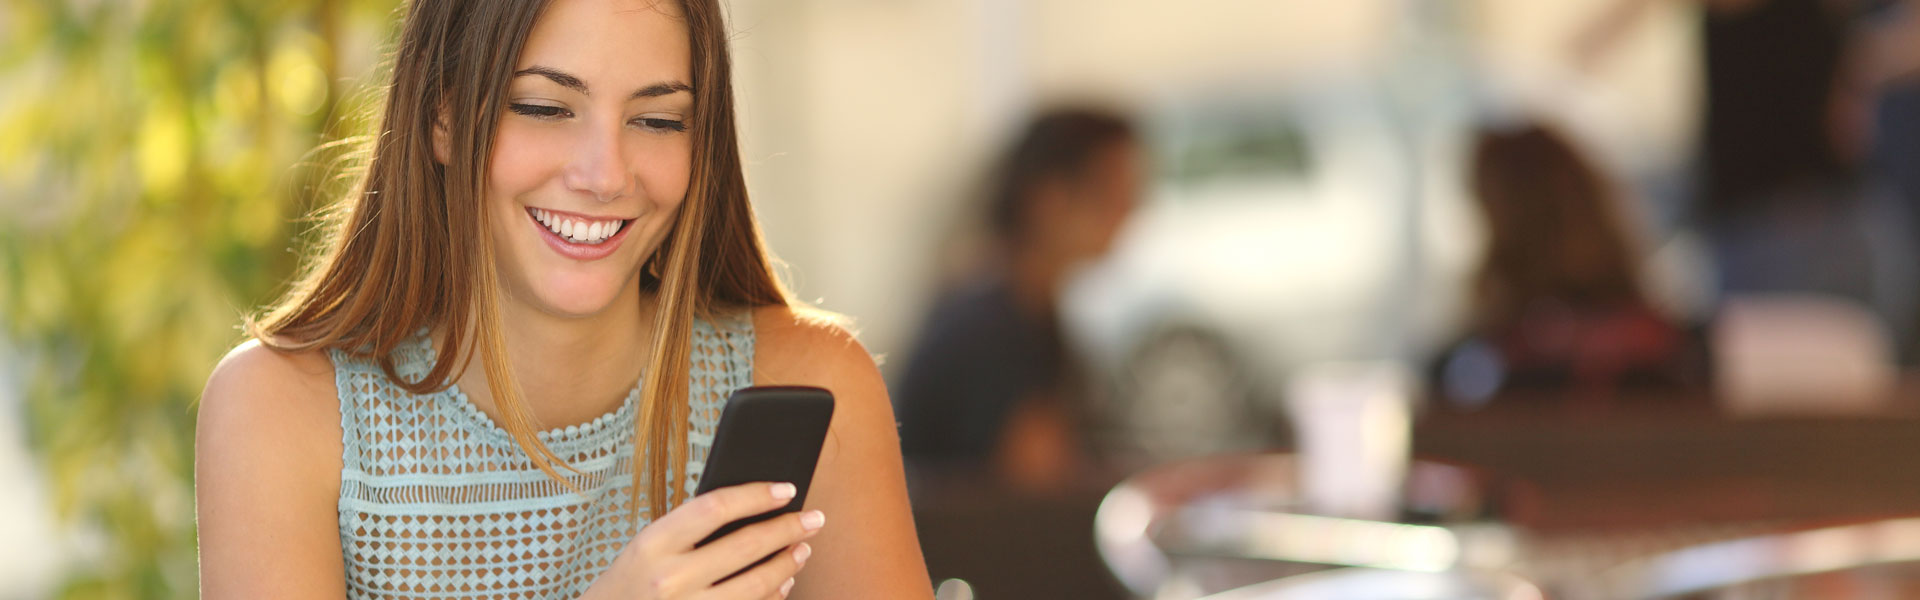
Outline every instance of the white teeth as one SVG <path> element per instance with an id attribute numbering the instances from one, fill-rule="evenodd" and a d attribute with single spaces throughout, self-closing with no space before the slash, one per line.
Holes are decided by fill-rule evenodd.
<path id="1" fill-rule="evenodd" d="M 624 222 L 619 220 L 603 221 L 585 221 L 565 218 L 545 210 L 536 208 L 531 210 L 534 218 L 556 235 L 572 243 L 596 244 L 604 241 L 620 230 Z"/>

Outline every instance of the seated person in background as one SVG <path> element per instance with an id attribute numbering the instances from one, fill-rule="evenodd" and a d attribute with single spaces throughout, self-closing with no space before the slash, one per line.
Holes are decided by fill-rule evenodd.
<path id="1" fill-rule="evenodd" d="M 991 255 L 981 270 L 947 291 L 935 302 L 893 390 L 904 453 L 910 462 L 951 467 L 980 467 L 1019 488 L 1037 492 L 1062 484 L 1079 470 L 1083 457 L 1075 416 L 1082 394 L 1073 363 L 1061 341 L 1056 316 L 1059 295 L 1073 269 L 1104 254 L 1136 201 L 1146 166 L 1132 126 L 1120 117 L 1088 110 L 1060 110 L 1039 116 L 1027 127 L 997 167 L 990 203 Z"/>
<path id="2" fill-rule="evenodd" d="M 1564 392 L 1581 402 L 1604 401 L 1624 388 L 1686 387 L 1702 383 L 1704 363 L 1691 336 L 1650 305 L 1642 290 L 1637 262 L 1616 211 L 1617 193 L 1561 134 L 1536 123 L 1511 129 L 1482 131 L 1473 150 L 1471 185 L 1486 226 L 1488 242 L 1476 280 L 1468 336 L 1444 355 L 1437 380 L 1443 397 L 1455 405 L 1478 405 L 1500 392 L 1529 391 Z"/>

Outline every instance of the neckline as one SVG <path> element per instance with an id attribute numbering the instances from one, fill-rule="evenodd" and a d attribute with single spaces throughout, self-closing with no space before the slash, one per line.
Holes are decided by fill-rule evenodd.
<path id="1" fill-rule="evenodd" d="M 535 437 L 543 444 L 581 439 L 605 430 L 614 422 L 631 422 L 645 377 L 644 373 L 635 383 L 618 406 L 585 422 L 553 427 L 535 432 Z M 499 438 L 512 440 L 513 436 L 490 415 L 478 407 L 457 383 L 449 383 L 448 387 L 440 394 L 451 400 L 469 420 L 476 423 L 489 434 Z M 432 364 L 438 357 L 431 339 L 423 330 L 416 339 L 425 364 Z"/>
<path id="2" fill-rule="evenodd" d="M 619 406 L 586 422 L 549 428 L 535 432 L 535 437 L 543 443 L 560 442 L 584 438 L 606 429 L 613 422 L 629 422 L 641 390 L 641 386 L 638 382 L 628 393 Z M 484 427 L 490 434 L 511 439 L 513 434 L 501 427 L 493 417 L 482 410 L 455 384 L 451 384 L 444 393 L 449 398 L 473 421 Z"/>

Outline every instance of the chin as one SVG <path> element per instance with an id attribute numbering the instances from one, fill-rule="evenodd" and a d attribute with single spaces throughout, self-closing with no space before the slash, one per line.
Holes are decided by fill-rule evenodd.
<path id="1" fill-rule="evenodd" d="M 546 311 L 567 317 L 590 317 L 603 312 L 621 297 L 621 291 L 630 284 L 631 277 L 615 277 L 605 273 L 582 273 L 547 278 L 536 285 L 533 291 L 536 300 Z"/>

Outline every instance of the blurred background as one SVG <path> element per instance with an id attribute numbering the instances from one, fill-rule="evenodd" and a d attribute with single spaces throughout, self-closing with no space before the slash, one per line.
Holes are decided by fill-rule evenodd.
<path id="1" fill-rule="evenodd" d="M 1304 585 L 1423 585 L 1448 597 L 1622 597 L 1701 592 L 1721 583 L 1765 597 L 1904 597 L 1903 576 L 1878 568 L 1920 560 L 1920 534 L 1898 517 L 1920 511 L 1920 404 L 1913 401 L 1920 196 L 1920 5 L 1900 0 L 1358 0 L 1340 2 L 1077 0 L 733 0 L 729 3 L 748 178 L 766 235 L 799 297 L 853 317 L 893 388 L 922 542 L 935 580 L 964 579 L 980 598 L 1336 597 L 1246 586 L 1314 574 Z M 341 140 L 365 133 L 399 15 L 395 0 L 64 2 L 0 0 L 0 541 L 0 598 L 172 598 L 196 593 L 191 480 L 193 403 L 211 365 L 237 341 L 239 316 L 269 300 L 293 270 L 311 210 L 343 192 Z M 1045 129 L 1041 116 L 1065 113 L 1120 127 Z M 1813 542 L 1812 561 L 1756 564 L 1752 556 L 1789 556 Z M 1730 542 L 1787 550 L 1714 554 Z M 1409 573 L 1454 577 L 1442 583 L 1393 580 Z M 1670 559 L 1696 578 L 1674 584 Z"/>

